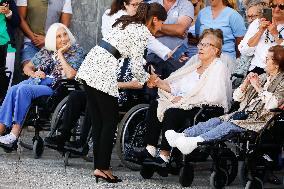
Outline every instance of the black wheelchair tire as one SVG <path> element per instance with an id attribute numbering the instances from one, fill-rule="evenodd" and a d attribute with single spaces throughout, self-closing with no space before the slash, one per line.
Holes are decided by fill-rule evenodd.
<path id="1" fill-rule="evenodd" d="M 149 108 L 149 104 L 138 104 L 132 108 L 125 114 L 123 118 L 118 125 L 118 130 L 116 142 L 117 153 L 119 158 L 124 166 L 132 170 L 137 171 L 141 169 L 141 165 L 140 164 L 128 161 L 123 157 L 125 157 L 124 140 L 124 136 L 126 129 L 127 131 L 129 121 L 134 115 L 141 111 L 145 110 Z"/>
<path id="2" fill-rule="evenodd" d="M 239 161 L 238 164 L 238 175 L 240 182 L 241 183 L 243 187 L 245 187 L 248 181 L 248 168 L 245 162 L 246 161 Z"/>
<path id="3" fill-rule="evenodd" d="M 39 159 L 42 155 L 44 150 L 44 145 L 43 140 L 40 136 L 39 138 L 34 140 L 33 145 L 33 156 L 35 159 Z"/>
<path id="4" fill-rule="evenodd" d="M 140 169 L 140 175 L 145 179 L 151 179 L 154 174 L 155 171 L 152 165 L 142 165 Z"/>
<path id="5" fill-rule="evenodd" d="M 184 187 L 188 187 L 192 184 L 194 177 L 194 169 L 192 164 L 189 163 L 187 164 L 183 167 L 180 169 L 179 176 L 179 183 Z"/>
<path id="6" fill-rule="evenodd" d="M 254 177 L 253 180 L 249 180 L 246 184 L 245 189 L 262 189 L 264 188 L 262 180 L 257 177 Z"/>
<path id="7" fill-rule="evenodd" d="M 69 158 L 71 154 L 69 151 L 66 151 L 64 154 L 64 164 L 65 168 L 67 166 L 69 166 Z"/>
<path id="8" fill-rule="evenodd" d="M 238 174 L 238 160 L 235 154 L 229 149 L 227 149 L 224 153 L 226 154 L 222 155 L 224 154 L 220 154 L 221 158 L 223 155 L 223 157 L 227 157 L 227 159 L 225 160 L 229 161 L 230 165 L 230 169 L 228 169 L 228 164 L 227 164 L 228 162 L 227 161 L 225 167 L 221 167 L 226 170 L 228 174 L 228 181 L 226 185 L 229 185 L 234 181 Z"/>
<path id="9" fill-rule="evenodd" d="M 210 176 L 210 184 L 211 188 L 216 189 L 221 189 L 225 188 L 225 187 L 228 183 L 228 172 L 225 170 L 221 168 L 219 170 L 215 171 L 212 172 Z"/>
<path id="10" fill-rule="evenodd" d="M 68 96 L 67 96 L 61 100 L 61 101 L 56 107 L 52 115 L 51 122 L 50 131 L 48 135 L 48 137 L 54 136 L 54 135 L 60 126 L 59 124 L 59 120 L 62 119 L 65 108 L 68 98 Z"/>

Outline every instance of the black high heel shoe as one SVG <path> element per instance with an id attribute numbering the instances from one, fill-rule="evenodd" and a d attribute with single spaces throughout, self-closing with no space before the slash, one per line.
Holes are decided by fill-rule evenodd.
<path id="1" fill-rule="evenodd" d="M 100 177 L 102 179 L 109 183 L 115 183 L 122 182 L 122 180 L 118 178 L 118 177 L 113 175 L 113 178 L 109 177 L 107 174 L 102 171 L 101 171 L 106 177 L 98 175 L 94 175 L 96 178 L 96 182 L 97 184 Z"/>

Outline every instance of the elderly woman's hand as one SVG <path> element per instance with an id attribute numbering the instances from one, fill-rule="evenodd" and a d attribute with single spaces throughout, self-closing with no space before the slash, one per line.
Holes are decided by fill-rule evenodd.
<path id="1" fill-rule="evenodd" d="M 68 43 L 59 49 L 58 50 L 58 55 L 62 55 L 66 52 L 68 51 L 71 46 L 71 44 L 69 41 Z"/>
<path id="2" fill-rule="evenodd" d="M 174 97 L 171 101 L 173 103 L 178 103 L 182 98 L 182 96 L 178 96 Z"/>
<path id="3" fill-rule="evenodd" d="M 259 30 L 262 32 L 264 32 L 268 27 L 271 23 L 271 22 L 266 20 L 265 18 L 261 18 L 260 21 Z"/>
<path id="4" fill-rule="evenodd" d="M 157 84 L 156 80 L 160 78 L 158 78 L 158 75 L 157 75 L 153 73 L 152 75 L 151 73 L 149 80 L 147 81 L 147 85 L 149 88 L 153 88 L 157 86 Z"/>
<path id="5" fill-rule="evenodd" d="M 39 70 L 35 71 L 31 76 L 33 78 L 39 78 L 43 79 L 47 76 L 46 75 L 43 71 Z"/>
<path id="6" fill-rule="evenodd" d="M 278 39 L 278 35 L 279 33 L 277 29 L 277 25 L 275 23 L 271 23 L 267 28 L 268 30 L 275 39 L 277 37 Z"/>
<path id="7" fill-rule="evenodd" d="M 259 77 L 256 73 L 255 76 L 254 74 L 251 78 L 250 76 L 250 82 L 253 87 L 254 87 L 257 92 L 260 92 L 262 89 Z"/>

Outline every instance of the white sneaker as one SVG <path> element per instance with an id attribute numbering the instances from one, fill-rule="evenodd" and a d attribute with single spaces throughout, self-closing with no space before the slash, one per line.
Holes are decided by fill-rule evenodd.
<path id="1" fill-rule="evenodd" d="M 199 137 L 179 137 L 176 141 L 177 148 L 184 154 L 186 155 L 191 153 L 193 150 L 197 148 L 197 143 L 199 142 L 203 142 L 204 140 L 203 138 L 198 136 Z"/>
<path id="2" fill-rule="evenodd" d="M 165 136 L 168 142 L 171 147 L 176 147 L 176 140 L 180 137 L 184 137 L 184 133 L 178 133 L 173 130 L 168 130 L 165 132 Z"/>
<path id="3" fill-rule="evenodd" d="M 0 137 L 0 143 L 5 144 L 11 144 L 16 141 L 17 138 L 16 137 L 13 133 L 11 133 Z"/>

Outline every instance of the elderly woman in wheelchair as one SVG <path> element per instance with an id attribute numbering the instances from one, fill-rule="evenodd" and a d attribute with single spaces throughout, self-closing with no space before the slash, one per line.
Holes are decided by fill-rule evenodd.
<path id="1" fill-rule="evenodd" d="M 25 117 L 33 99 L 35 99 L 41 96 L 45 96 L 52 95 L 55 84 L 58 80 L 66 78 L 69 79 L 73 79 L 84 57 L 83 49 L 77 45 L 74 37 L 68 28 L 62 24 L 56 23 L 51 25 L 46 34 L 45 45 L 24 68 L 25 75 L 29 76 L 29 79 L 25 80 L 9 89 L 0 110 L 0 134 L 3 135 L 8 128 L 12 128 L 10 133 L 0 137 L 0 147 L 11 147 L 16 144 L 17 139 L 20 135 Z"/>
<path id="2" fill-rule="evenodd" d="M 184 154 L 189 154 L 203 142 L 208 142 L 220 139 L 232 133 L 242 133 L 248 131 L 255 133 L 259 133 L 267 124 L 271 124 L 269 120 L 274 116 L 274 113 L 269 110 L 280 107 L 284 104 L 284 47 L 277 45 L 269 49 L 266 60 L 266 74 L 258 75 L 255 73 L 249 73 L 244 81 L 234 92 L 233 96 L 234 100 L 240 102 L 240 107 L 238 111 L 217 118 L 213 118 L 205 122 L 201 122 L 194 126 L 186 129 L 182 133 L 178 133 L 173 130 L 166 131 L 165 136 L 170 146 L 176 147 Z"/>
<path id="3" fill-rule="evenodd" d="M 186 65 L 170 75 L 167 79 L 163 80 L 158 78 L 155 80 L 153 85 L 159 88 L 158 92 L 159 96 L 158 100 L 151 103 L 146 119 L 146 133 L 144 141 L 147 145 L 145 150 L 140 154 L 142 163 L 141 175 L 145 178 L 150 178 L 142 171 L 148 167 L 156 167 L 155 171 L 162 176 L 167 176 L 168 172 L 166 167 L 169 161 L 171 147 L 169 145 L 165 137 L 165 131 L 171 129 L 178 130 L 184 127 L 184 124 L 188 118 L 193 118 L 202 105 L 210 105 L 219 107 L 228 112 L 230 106 L 232 93 L 229 66 L 219 58 L 222 47 L 223 39 L 221 30 L 206 29 L 201 37 L 201 40 L 198 46 L 199 50 L 198 61 L 191 64 L 186 64 Z M 157 155 L 157 146 L 161 130 L 162 130 L 162 138 L 159 155 Z"/>

